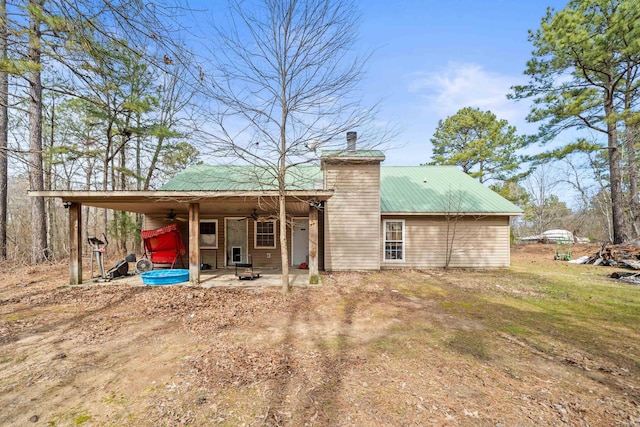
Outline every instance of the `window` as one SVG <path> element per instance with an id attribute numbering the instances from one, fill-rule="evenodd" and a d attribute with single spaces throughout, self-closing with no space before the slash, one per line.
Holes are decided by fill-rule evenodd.
<path id="1" fill-rule="evenodd" d="M 255 227 L 255 248 L 276 248 L 275 239 L 275 221 L 254 221 Z"/>
<path id="2" fill-rule="evenodd" d="M 200 223 L 199 235 L 199 239 L 200 247 L 206 249 L 215 249 L 218 247 L 217 234 L 217 228 L 218 220 L 202 220 Z"/>
<path id="3" fill-rule="evenodd" d="M 404 261 L 404 220 L 384 220 L 384 261 L 397 262 Z"/>

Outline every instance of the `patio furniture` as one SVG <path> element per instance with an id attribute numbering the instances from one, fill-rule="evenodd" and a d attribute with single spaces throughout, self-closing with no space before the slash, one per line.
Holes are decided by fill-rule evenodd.
<path id="1" fill-rule="evenodd" d="M 144 245 L 144 251 L 143 258 L 149 259 L 154 266 L 157 264 L 169 264 L 173 270 L 178 259 L 183 269 L 185 266 L 182 257 L 185 253 L 185 248 L 177 224 L 173 223 L 160 228 L 149 230 L 142 230 L 141 233 Z"/>

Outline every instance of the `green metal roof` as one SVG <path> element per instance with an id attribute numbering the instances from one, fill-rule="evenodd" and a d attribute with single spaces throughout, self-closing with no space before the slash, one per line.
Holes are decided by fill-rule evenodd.
<path id="1" fill-rule="evenodd" d="M 321 153 L 321 159 L 332 158 L 379 158 L 384 159 L 385 157 L 384 153 L 379 150 L 352 150 L 354 151 L 346 150 L 323 150 Z"/>
<path id="2" fill-rule="evenodd" d="M 206 165 L 202 164 L 190 167 L 177 175 L 162 186 L 160 190 L 179 191 L 260 191 L 277 190 L 276 179 L 272 172 L 268 169 L 250 166 L 228 165 Z M 286 177 L 287 190 L 317 190 L 322 189 L 323 177 L 322 172 L 318 166 L 296 166 L 288 169 Z"/>
<path id="3" fill-rule="evenodd" d="M 454 166 L 431 166 L 397 167 L 381 167 L 381 213 L 497 213 L 520 214 L 524 211 L 515 205 Z"/>
<path id="4" fill-rule="evenodd" d="M 381 166 L 381 213 L 486 213 L 522 214 L 522 210 L 473 178 L 453 166 L 417 166 L 409 167 Z M 185 170 L 167 182 L 161 189 L 171 191 L 265 191 L 277 189 L 275 179 L 267 169 L 250 166 L 232 166 L 196 165 Z M 296 166 L 288 169 L 286 180 L 288 190 L 322 190 L 323 174 L 319 166 Z"/>

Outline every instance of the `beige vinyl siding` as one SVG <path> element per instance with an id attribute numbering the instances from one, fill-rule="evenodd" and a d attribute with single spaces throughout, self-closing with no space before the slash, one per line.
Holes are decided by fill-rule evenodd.
<path id="1" fill-rule="evenodd" d="M 144 215 L 142 227 L 145 230 L 156 229 L 167 225 L 172 222 L 165 219 L 165 215 Z"/>
<path id="2" fill-rule="evenodd" d="M 508 267 L 510 263 L 510 229 L 508 216 L 500 217 L 465 217 L 459 220 L 455 225 L 455 235 L 453 239 L 450 267 Z M 383 268 L 431 268 L 444 267 L 447 244 L 447 220 L 443 217 L 400 217 L 386 216 L 382 219 L 395 220 L 403 219 L 405 224 L 404 262 L 384 262 L 384 247 L 381 248 L 380 257 Z M 454 227 L 453 222 L 450 222 L 450 236 Z M 385 236 L 381 233 L 380 238 L 383 246 Z"/>
<path id="3" fill-rule="evenodd" d="M 326 188 L 334 190 L 334 194 L 325 204 L 324 238 L 325 270 L 378 270 L 380 266 L 380 169 L 379 164 L 331 164 L 325 166 L 325 182 Z"/>

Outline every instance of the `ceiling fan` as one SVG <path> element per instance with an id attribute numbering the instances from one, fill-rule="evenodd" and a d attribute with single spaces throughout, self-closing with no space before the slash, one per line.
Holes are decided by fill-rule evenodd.
<path id="1" fill-rule="evenodd" d="M 275 219 L 277 219 L 273 216 L 263 216 L 259 214 L 256 208 L 253 208 L 251 214 L 243 218 L 238 219 L 238 221 L 243 221 L 248 219 L 261 222 L 263 221 L 267 221 Z"/>
<path id="2" fill-rule="evenodd" d="M 186 218 L 179 217 L 174 211 L 173 209 L 170 209 L 169 213 L 165 216 L 165 220 L 170 221 L 176 221 L 174 220 L 182 221 L 186 221 Z"/>
<path id="3" fill-rule="evenodd" d="M 258 213 L 256 208 L 254 208 L 249 216 L 243 217 L 245 218 L 238 219 L 238 221 L 243 221 L 247 219 L 251 219 L 255 221 L 259 220 L 260 219 L 260 215 Z"/>

